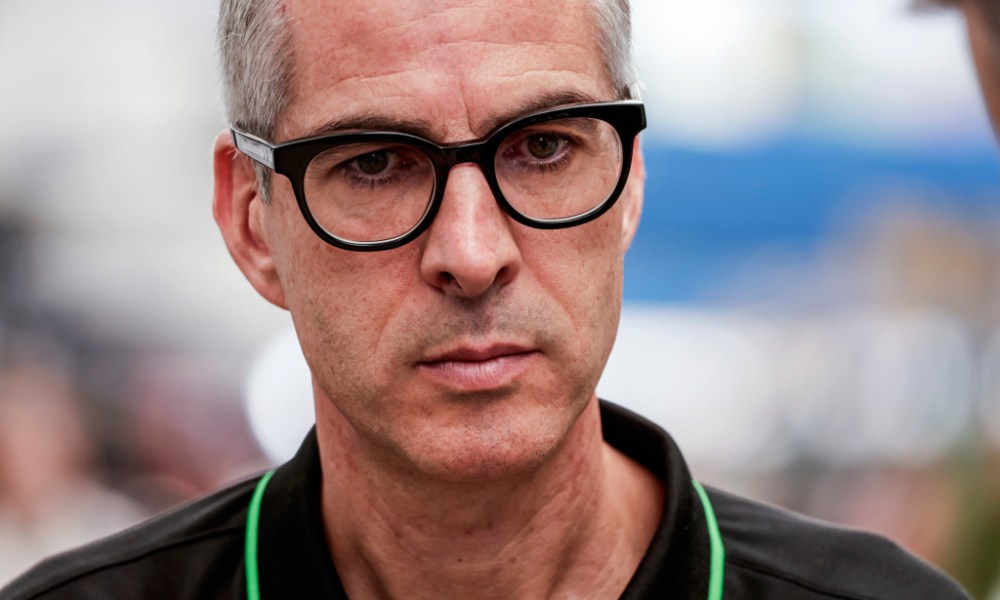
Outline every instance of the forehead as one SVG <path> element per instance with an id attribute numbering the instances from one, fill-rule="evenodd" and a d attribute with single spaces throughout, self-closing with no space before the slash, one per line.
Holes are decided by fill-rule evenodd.
<path id="1" fill-rule="evenodd" d="M 291 103 L 277 130 L 286 137 L 299 136 L 322 123 L 356 115 L 374 115 L 403 120 L 420 119 L 441 137 L 463 138 L 483 134 L 478 125 L 517 106 L 530 104 L 535 98 L 569 93 L 606 100 L 612 99 L 611 86 L 597 40 L 597 33 L 589 0 L 505 0 L 286 0 L 286 17 L 290 30 L 295 72 Z"/>

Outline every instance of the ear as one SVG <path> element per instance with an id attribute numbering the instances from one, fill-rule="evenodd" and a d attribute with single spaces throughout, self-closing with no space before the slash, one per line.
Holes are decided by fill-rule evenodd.
<path id="1" fill-rule="evenodd" d="M 644 161 L 641 148 L 640 137 L 636 136 L 633 145 L 633 151 L 628 182 L 620 200 L 623 204 L 622 222 L 623 232 L 623 252 L 627 250 L 636 232 L 639 223 L 643 205 L 645 176 Z"/>
<path id="2" fill-rule="evenodd" d="M 263 229 L 263 221 L 271 207 L 265 206 L 259 194 L 256 174 L 250 159 L 237 151 L 229 131 L 223 131 L 216 139 L 213 152 L 214 184 L 213 214 L 230 254 L 247 279 L 265 299 L 282 308 L 287 308 L 273 256 L 267 244 Z"/>

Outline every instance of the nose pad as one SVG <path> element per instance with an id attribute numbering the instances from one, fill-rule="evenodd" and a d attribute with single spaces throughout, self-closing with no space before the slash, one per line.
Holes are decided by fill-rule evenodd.
<path id="1" fill-rule="evenodd" d="M 515 277 L 520 267 L 521 256 L 512 228 L 513 224 L 496 200 L 484 174 L 476 164 L 463 162 L 452 167 L 449 173 L 440 208 L 428 231 L 421 259 L 421 273 L 426 282 L 452 296 L 473 297 L 482 295 L 495 287 L 504 285 Z"/>
<path id="2" fill-rule="evenodd" d="M 481 148 L 477 145 L 475 146 L 460 146 L 452 149 L 447 153 L 448 163 L 453 168 L 459 164 L 473 162 L 479 164 L 481 155 Z"/>

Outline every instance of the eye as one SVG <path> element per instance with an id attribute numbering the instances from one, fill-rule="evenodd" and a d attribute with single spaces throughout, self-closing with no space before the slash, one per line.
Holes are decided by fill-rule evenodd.
<path id="1" fill-rule="evenodd" d="M 370 152 L 355 158 L 354 163 L 360 171 L 367 175 L 376 175 L 386 171 L 390 161 L 387 151 L 383 150 Z"/>
<path id="2" fill-rule="evenodd" d="M 538 129 L 518 132 L 507 139 L 498 156 L 510 167 L 526 169 L 534 169 L 555 167 L 570 159 L 579 143 L 572 132 L 554 128 L 543 130 Z"/>
<path id="3" fill-rule="evenodd" d="M 558 136 L 553 134 L 534 134 L 529 136 L 526 142 L 527 149 L 531 156 L 538 159 L 548 159 L 555 155 L 558 151 L 563 140 Z"/>

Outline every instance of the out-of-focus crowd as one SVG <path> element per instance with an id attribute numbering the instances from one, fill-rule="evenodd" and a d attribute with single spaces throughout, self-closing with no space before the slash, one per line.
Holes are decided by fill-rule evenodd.
<path id="1" fill-rule="evenodd" d="M 195 365 L 145 352 L 106 368 L 108 356 L 89 356 L 87 347 L 72 348 L 49 333 L 20 333 L 6 340 L 0 367 L 0 584 L 8 581 L 43 557 L 124 529 L 155 513 L 265 466 L 248 430 L 237 395 L 201 370 L 206 364 Z"/>

